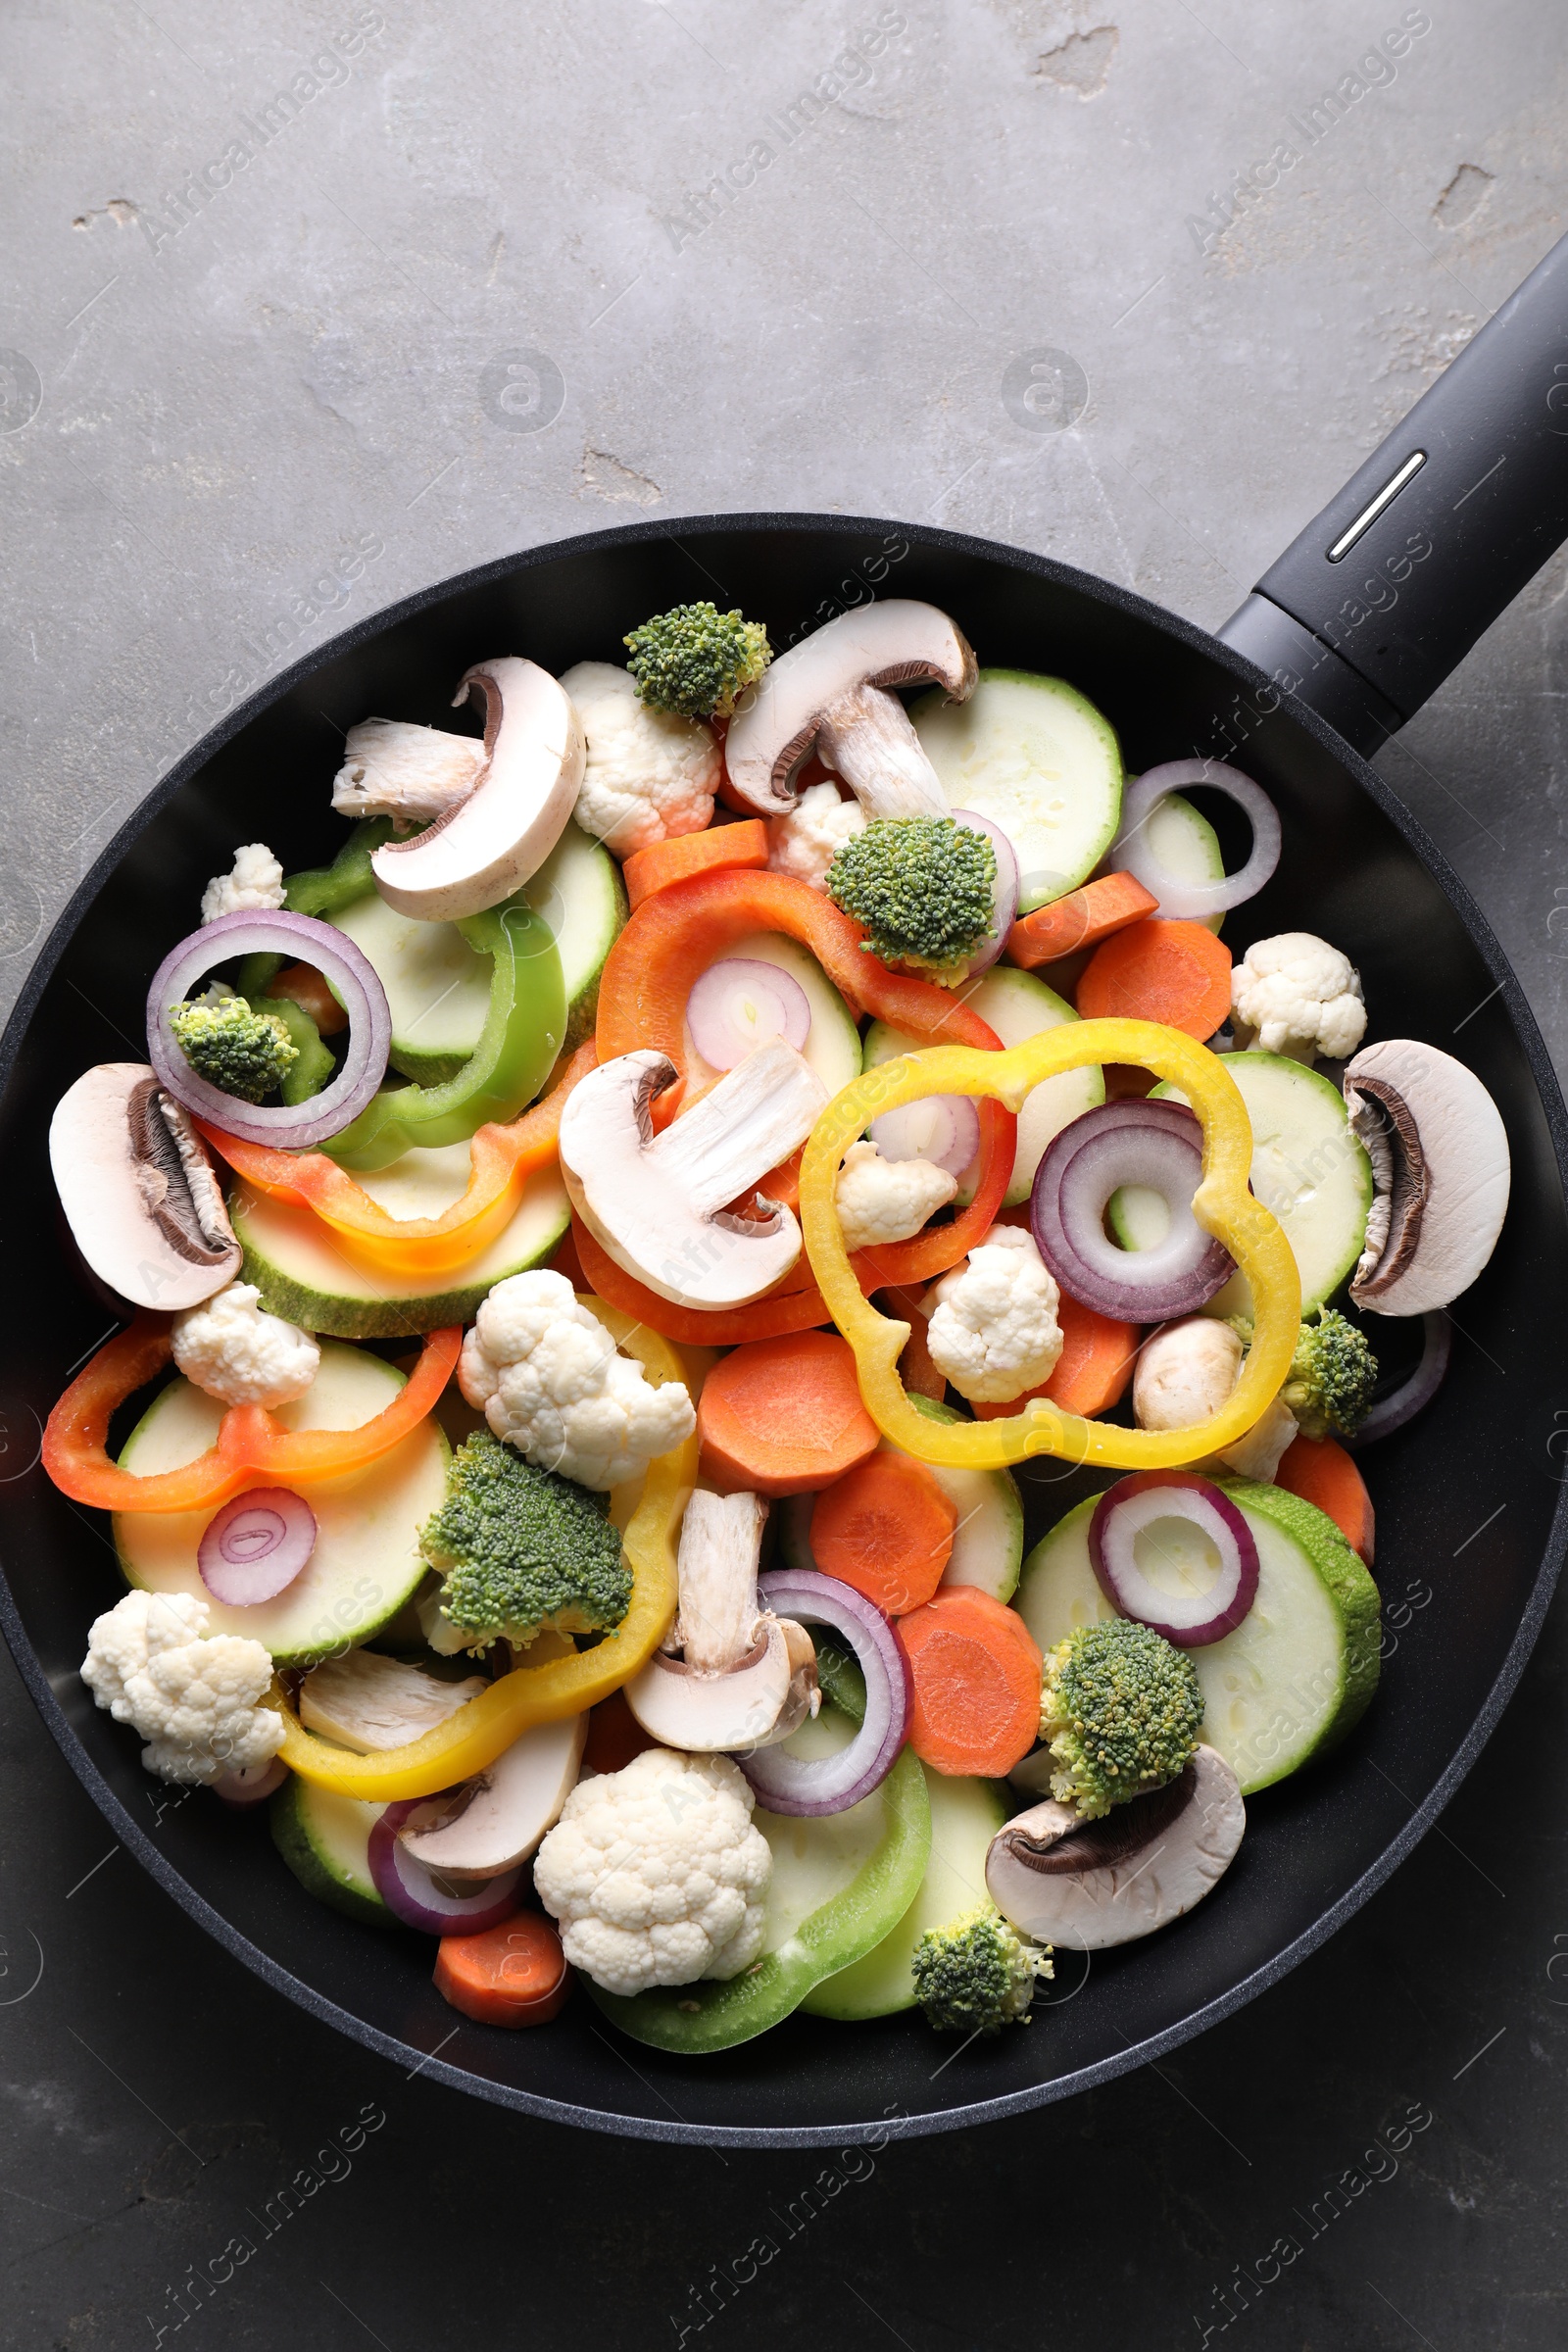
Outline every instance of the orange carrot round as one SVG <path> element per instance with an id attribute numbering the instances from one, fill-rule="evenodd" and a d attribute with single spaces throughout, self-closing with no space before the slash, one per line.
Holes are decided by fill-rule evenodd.
<path id="1" fill-rule="evenodd" d="M 1004 1777 L 1035 1743 L 1038 1735 L 1043 1663 L 1041 1653 L 1017 1613 L 975 1588 L 954 1586 L 898 1621 L 897 1634 L 908 1661 L 913 1686 L 908 1741 L 924 1764 L 947 1776 Z"/>
<path id="2" fill-rule="evenodd" d="M 1338 1526 L 1349 1544 L 1370 1568 L 1375 1552 L 1375 1513 L 1370 1494 L 1353 1457 L 1334 1440 L 1313 1441 L 1302 1433 L 1293 1441 L 1281 1460 L 1275 1478 L 1277 1486 L 1313 1504 Z"/>
<path id="3" fill-rule="evenodd" d="M 739 1346 L 710 1372 L 697 1408 L 702 1473 L 723 1492 L 748 1491 L 773 1497 L 824 1489 L 877 1450 L 881 1436 L 860 1400 L 853 1350 L 838 1334 L 814 1330 Z"/>
<path id="4" fill-rule="evenodd" d="M 1096 951 L 1078 984 L 1076 1007 L 1083 1018 L 1136 1018 L 1177 1028 L 1202 1043 L 1227 1021 L 1231 1007 L 1231 952 L 1200 922 L 1149 917 L 1114 932 Z"/>
<path id="5" fill-rule="evenodd" d="M 435 1986 L 450 2005 L 479 2022 L 513 2028 L 541 2024 L 557 2015 L 570 1989 L 570 1975 L 554 1923 L 538 1913 L 519 1912 L 496 1926 L 472 1935 L 442 1937 L 434 1972 Z"/>
<path id="6" fill-rule="evenodd" d="M 1030 1397 L 1043 1397 L 1085 1418 L 1091 1418 L 1119 1401 L 1131 1380 L 1140 1341 L 1140 1327 L 1105 1317 L 1062 1292 L 1056 1312 L 1065 1345 L 1049 1381 L 1006 1403 L 975 1402 L 972 1408 L 977 1418 L 1001 1418 L 1022 1411 Z"/>
<path id="7" fill-rule="evenodd" d="M 632 911 L 655 893 L 698 873 L 725 868 L 759 869 L 766 866 L 768 851 L 765 823 L 757 817 L 735 823 L 714 825 L 704 831 L 674 837 L 630 855 L 623 865 L 622 874 Z"/>
<path id="8" fill-rule="evenodd" d="M 1099 878 L 1014 922 L 1009 932 L 1004 953 L 1013 963 L 1029 971 L 1057 960 L 1153 913 L 1159 901 L 1129 873 L 1117 872 Z"/>
<path id="9" fill-rule="evenodd" d="M 958 1511 L 926 1466 L 899 1453 L 881 1449 L 817 1496 L 810 1518 L 809 1544 L 819 1569 L 856 1589 L 890 1616 L 901 1616 L 932 1599 L 951 1557 Z"/>

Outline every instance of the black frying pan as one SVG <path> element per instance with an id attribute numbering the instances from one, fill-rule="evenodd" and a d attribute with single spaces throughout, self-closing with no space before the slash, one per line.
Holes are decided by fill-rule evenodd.
<path id="1" fill-rule="evenodd" d="M 937 531 L 831 516 L 718 517 L 606 532 L 490 565 L 349 631 L 235 710 L 169 777 L 97 862 L 55 928 L 6 1032 L 0 1121 L 0 1230 L 9 1240 L 0 1372 L 6 1636 L 47 1726 L 120 1838 L 203 1927 L 282 1992 L 371 2048 L 498 2103 L 621 2134 L 746 2144 L 823 2144 L 867 2132 L 925 2133 L 1038 2105 L 1103 2081 L 1189 2038 L 1285 1974 L 1362 1903 L 1434 1821 L 1490 1734 L 1533 1645 L 1556 1578 L 1567 1525 L 1554 1434 L 1568 1426 L 1568 1375 L 1557 1370 L 1568 1308 L 1568 1121 L 1539 1032 L 1494 937 L 1455 875 L 1361 757 L 1414 711 L 1568 530 L 1568 244 L 1565 240 L 1272 570 L 1216 641 L 1133 595 L 1038 557 Z M 1276 880 L 1227 925 L 1233 943 L 1305 924 L 1342 946 L 1361 968 L 1376 1034 L 1425 1037 L 1473 1064 L 1500 1105 L 1514 1153 L 1513 1206 L 1494 1262 L 1461 1306 L 1451 1372 L 1433 1408 L 1367 1457 L 1381 1530 L 1378 1575 L 1396 1628 L 1376 1704 L 1332 1760 L 1252 1800 L 1244 1849 L 1215 1897 L 1158 1937 L 1063 1967 L 1032 2028 L 952 2053 L 915 2019 L 854 2029 L 798 2017 L 750 2046 L 694 2064 L 616 2042 L 580 1993 L 549 2030 L 507 2034 L 461 2020 L 433 1992 L 426 1939 L 370 1934 L 314 1903 L 273 1857 L 264 1824 L 162 1788 L 76 1678 L 88 1623 L 121 1590 L 104 1521 L 67 1505 L 28 1460 L 42 1418 L 110 1317 L 74 1275 L 53 1220 L 44 1135 L 53 1102 L 85 1065 L 140 1053 L 139 1012 L 154 968 L 237 843 L 264 834 L 293 866 L 327 858 L 340 831 L 326 795 L 344 728 L 372 711 L 442 723 L 454 681 L 476 656 L 518 649 L 557 671 L 579 658 L 619 659 L 623 630 L 672 601 L 714 594 L 764 619 L 778 648 L 846 606 L 887 591 L 951 610 L 987 663 L 1057 671 L 1094 698 L 1119 730 L 1130 771 L 1197 752 L 1236 760 L 1264 784 L 1282 813 L 1286 845 Z M 1024 1471 L 1031 1542 L 1086 1490 L 1082 1475 L 1041 1462 Z"/>

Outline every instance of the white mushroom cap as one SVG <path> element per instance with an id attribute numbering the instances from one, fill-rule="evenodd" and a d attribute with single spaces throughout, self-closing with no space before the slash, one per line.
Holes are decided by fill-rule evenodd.
<path id="1" fill-rule="evenodd" d="M 471 1676 L 457 1680 L 444 1679 L 413 1663 L 368 1649 L 354 1648 L 312 1669 L 299 1688 L 299 1715 L 306 1728 L 358 1753 L 396 1748 L 430 1732 L 490 1686 L 486 1677 Z"/>
<path id="2" fill-rule="evenodd" d="M 1360 1051 L 1346 1067 L 1343 1084 L 1352 1125 L 1373 1160 L 1377 1191 L 1368 1221 L 1367 1247 L 1351 1286 L 1353 1302 L 1390 1316 L 1414 1316 L 1444 1306 L 1471 1286 L 1492 1256 L 1506 1214 L 1510 1188 L 1510 1152 L 1501 1117 L 1485 1086 L 1465 1065 L 1432 1046 L 1412 1040 L 1387 1040 Z"/>
<path id="3" fill-rule="evenodd" d="M 401 1842 L 416 1860 L 458 1883 L 493 1878 L 529 1858 L 559 1816 L 578 1777 L 589 1722 L 587 1711 L 527 1730 L 481 1774 L 412 1813 L 397 1834 Z"/>
<path id="4" fill-rule="evenodd" d="M 49 1142 L 52 1170 L 64 1211 L 82 1255 L 99 1278 L 136 1306 L 178 1311 L 197 1305 L 223 1288 L 239 1270 L 241 1255 L 210 1159 L 183 1107 L 162 1092 L 150 1064 L 105 1063 L 86 1071 L 64 1095 L 51 1119 Z"/>

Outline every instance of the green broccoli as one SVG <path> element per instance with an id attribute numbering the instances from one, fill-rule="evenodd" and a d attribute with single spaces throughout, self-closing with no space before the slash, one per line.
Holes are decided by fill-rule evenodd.
<path id="1" fill-rule="evenodd" d="M 258 1013 L 243 997 L 224 992 L 175 1005 L 170 1015 L 170 1027 L 187 1061 L 199 1076 L 221 1091 L 254 1104 L 280 1087 L 298 1057 L 299 1050 L 290 1037 L 287 1022 L 278 1012 Z"/>
<path id="2" fill-rule="evenodd" d="M 640 700 L 648 707 L 696 718 L 729 717 L 741 693 L 760 678 L 772 657 L 763 625 L 746 621 L 738 609 L 721 614 L 710 601 L 675 608 L 639 625 L 622 639 L 632 656 L 629 664 Z"/>
<path id="3" fill-rule="evenodd" d="M 1116 1804 L 1161 1787 L 1181 1774 L 1194 1752 L 1204 1712 L 1203 1694 L 1191 1659 L 1150 1627 L 1115 1617 L 1078 1628 L 1046 1656 L 1041 1707 L 1041 1734 L 1060 1769 L 1052 1773 L 1052 1792 L 1060 1802 L 1075 1802 L 1081 1819 L 1097 1819 Z"/>
<path id="4" fill-rule="evenodd" d="M 863 948 L 889 965 L 902 965 L 941 977 L 960 975 L 993 922 L 997 860 L 995 847 L 983 832 L 951 819 L 875 819 L 842 845 L 825 876 L 828 897 L 869 932 Z"/>
<path id="5" fill-rule="evenodd" d="M 1320 1441 L 1330 1436 L 1351 1437 L 1369 1411 L 1380 1368 L 1363 1333 L 1337 1310 L 1320 1307 L 1315 1320 L 1301 1323 L 1291 1368 L 1280 1395 L 1308 1438 Z"/>
<path id="6" fill-rule="evenodd" d="M 1038 1981 L 1054 1976 L 1050 1947 L 1026 1943 L 993 1905 L 987 1903 L 944 1927 L 924 1932 L 915 1947 L 910 1964 L 918 2000 L 929 2024 L 939 2032 L 994 2034 L 1006 2023 L 1025 2019 Z"/>
<path id="7" fill-rule="evenodd" d="M 474 1649 L 503 1638 L 521 1647 L 547 1628 L 563 1634 L 607 1632 L 621 1624 L 630 1603 L 632 1579 L 622 1560 L 621 1537 L 607 1516 L 608 1498 L 549 1470 L 531 1464 L 486 1430 L 467 1438 L 450 1463 L 444 1502 L 418 1532 L 420 1554 L 445 1576 L 440 1612 Z"/>

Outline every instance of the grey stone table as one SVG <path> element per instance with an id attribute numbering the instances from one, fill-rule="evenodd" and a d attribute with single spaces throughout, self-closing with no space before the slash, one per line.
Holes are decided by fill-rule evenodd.
<path id="1" fill-rule="evenodd" d="M 1317 1 L 878 0 L 603 0 L 526 9 L 406 0 L 78 2 L 71 11 L 9 11 L 0 346 L 6 855 L 0 861 L 0 974 L 9 998 L 82 868 L 170 763 L 233 701 L 339 626 L 463 566 L 625 517 L 792 506 L 940 521 L 1064 557 L 1213 623 L 1559 233 L 1568 26 L 1546 0 Z M 5 1668 L 0 1987 L 0 2342 L 99 2352 L 173 2339 L 222 2346 L 802 2342 L 813 2328 L 925 2352 L 1014 2342 L 1303 2347 L 1556 2347 L 1568 2336 L 1560 2247 L 1568 1957 L 1560 1608 L 1496 1737 L 1437 1833 L 1333 1945 L 1222 2030 L 1110 2089 L 991 2132 L 830 2158 L 647 2149 L 529 2124 L 400 2076 L 306 2020 L 214 1949 L 116 1849 Z M 1560 1055 L 1568 1049 L 1560 621 L 1568 563 L 1554 562 L 1382 764 L 1481 897 Z M 320 2188 L 204 2302 L 188 2282 L 304 2167 Z"/>

